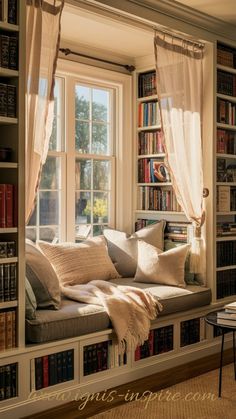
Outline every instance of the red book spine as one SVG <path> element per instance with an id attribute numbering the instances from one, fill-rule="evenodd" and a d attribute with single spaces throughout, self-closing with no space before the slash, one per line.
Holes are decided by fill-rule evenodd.
<path id="1" fill-rule="evenodd" d="M 0 228 L 5 228 L 6 226 L 6 203 L 5 199 L 6 191 L 6 185 L 4 184 L 0 184 Z"/>
<path id="2" fill-rule="evenodd" d="M 11 228 L 9 227 L 13 227 L 13 185 L 9 184 L 6 184 L 6 192 L 5 196 L 6 202 L 6 227 Z"/>
<path id="3" fill-rule="evenodd" d="M 48 360 L 48 356 L 46 355 L 47 356 L 43 356 L 43 388 L 48 387 L 49 385 L 49 373 Z"/>
<path id="4" fill-rule="evenodd" d="M 13 226 L 16 227 L 18 226 L 18 189 L 17 185 L 13 185 Z"/>
<path id="5" fill-rule="evenodd" d="M 141 355 L 140 354 L 140 346 L 137 346 L 136 350 L 135 351 L 135 361 L 141 360 L 140 359 Z"/>

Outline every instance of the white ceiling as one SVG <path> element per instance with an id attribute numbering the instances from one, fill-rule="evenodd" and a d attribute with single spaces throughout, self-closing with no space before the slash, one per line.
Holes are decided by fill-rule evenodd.
<path id="1" fill-rule="evenodd" d="M 175 0 L 178 2 L 202 12 L 232 24 L 236 25 L 236 0 Z"/>
<path id="2" fill-rule="evenodd" d="M 131 61 L 137 58 L 153 54 L 153 34 L 152 30 L 138 28 L 128 24 L 121 19 L 120 21 L 114 18 L 102 16 L 99 14 L 67 4 L 64 8 L 62 16 L 62 42 L 69 44 L 76 45 L 79 51 L 85 53 L 89 51 L 102 56 L 102 53 L 110 54 L 125 60 L 129 57 Z M 236 0 L 178 0 L 178 2 L 198 10 L 236 25 Z"/>

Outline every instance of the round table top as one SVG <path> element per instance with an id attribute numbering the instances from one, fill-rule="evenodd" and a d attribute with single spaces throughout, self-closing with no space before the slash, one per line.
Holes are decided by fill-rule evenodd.
<path id="1" fill-rule="evenodd" d="M 210 324 L 214 326 L 215 326 L 226 329 L 235 330 L 236 330 L 236 320 L 235 322 L 235 326 L 231 325 L 222 324 L 220 323 L 220 319 L 217 318 L 217 312 L 223 311 L 225 310 L 219 310 L 212 312 L 208 313 L 205 317 L 205 321 Z"/>

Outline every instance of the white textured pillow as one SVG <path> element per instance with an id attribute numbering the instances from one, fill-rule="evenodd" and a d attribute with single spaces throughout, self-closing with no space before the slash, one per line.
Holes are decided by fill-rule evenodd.
<path id="1" fill-rule="evenodd" d="M 183 245 L 167 251 L 163 252 L 159 249 L 139 239 L 138 244 L 138 260 L 137 269 L 134 281 L 139 282 L 154 283 L 178 286 L 179 287 L 185 287 L 186 285 L 184 280 L 185 268 L 185 260 L 190 247 L 190 244 Z"/>
<path id="2" fill-rule="evenodd" d="M 108 254 L 105 239 L 100 236 L 89 239 L 84 242 L 78 244 L 72 243 L 50 244 L 46 242 L 39 241 L 38 244 L 55 269 L 57 275 L 61 285 L 72 285 L 88 283 L 92 280 L 108 280 L 120 277 L 119 276 Z"/>
<path id="3" fill-rule="evenodd" d="M 118 271 L 122 277 L 133 277 L 135 274 L 137 266 L 138 248 L 138 244 L 137 246 L 138 239 L 142 239 L 146 242 L 150 244 L 163 250 L 164 246 L 164 230 L 166 222 L 162 219 L 161 221 L 150 225 L 138 231 L 130 236 L 123 232 L 116 230 L 108 229 L 104 229 L 104 235 L 107 241 L 109 254 L 112 260 L 116 265 Z"/>

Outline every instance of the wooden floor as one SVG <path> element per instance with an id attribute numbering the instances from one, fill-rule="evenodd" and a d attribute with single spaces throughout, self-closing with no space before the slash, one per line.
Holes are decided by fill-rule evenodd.
<path id="1" fill-rule="evenodd" d="M 187 364 L 183 365 L 134 381 L 115 388 L 113 390 L 117 390 L 117 394 L 126 394 L 130 389 L 134 393 L 142 393 L 148 390 L 152 392 L 160 391 L 160 390 L 188 379 L 210 371 L 219 367 L 220 354 L 215 354 Z M 94 415 L 125 403 L 124 398 L 116 396 L 113 401 L 108 403 L 101 400 L 88 402 L 86 406 L 82 411 L 78 410 L 78 406 L 81 405 L 81 401 L 68 403 L 35 415 L 27 416 L 27 419 L 66 419 L 89 418 Z M 232 350 L 228 350 L 224 352 L 224 365 L 233 362 L 233 357 Z"/>

